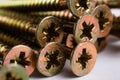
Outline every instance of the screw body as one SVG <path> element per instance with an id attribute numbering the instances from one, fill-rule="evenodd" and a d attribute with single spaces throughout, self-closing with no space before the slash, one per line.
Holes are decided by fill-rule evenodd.
<path id="1" fill-rule="evenodd" d="M 111 8 L 120 8 L 120 0 L 95 0 L 97 5 L 101 4 L 105 4 L 109 6 Z"/>
<path id="2" fill-rule="evenodd" d="M 57 10 L 68 8 L 67 5 L 67 0 L 15 0 L 13 1 L 9 0 L 7 1 L 0 1 L 1 5 L 0 8 L 6 8 L 18 10 L 21 11 L 19 10 L 24 11 L 30 11 L 45 10 L 49 10 L 47 9 L 51 10 L 50 9 L 52 10 L 57 9 L 55 10 L 59 9 Z"/>
<path id="3" fill-rule="evenodd" d="M 30 18 L 27 18 L 27 16 L 24 15 L 24 16 L 23 20 L 20 15 L 20 17 L 18 16 L 17 15 L 14 19 L 14 17 L 10 17 L 10 14 L 7 15 L 6 13 L 4 16 L 4 13 L 0 13 L 0 23 L 2 26 L 0 28 L 6 30 L 7 30 L 14 34 L 14 32 L 19 34 L 20 35 L 27 35 L 25 36 L 29 35 L 34 36 L 38 42 L 39 45 L 40 43 L 40 46 L 43 46 L 48 42 L 52 41 L 61 42 L 63 36 L 62 29 L 61 25 L 60 24 L 59 20 L 54 17 L 51 16 L 43 18 L 44 19 L 40 18 L 41 19 L 37 22 L 33 20 L 35 19 L 32 19 L 29 21 Z M 49 34 L 51 33 L 50 31 L 54 32 L 52 33 L 54 34 Z M 25 18 L 26 18 L 28 19 L 26 21 Z M 14 12 L 13 14 L 15 14 Z M 3 26 L 5 27 L 2 27 Z"/>
<path id="4" fill-rule="evenodd" d="M 67 20 L 75 22 L 77 19 L 69 10 L 62 10 L 60 11 L 48 11 L 34 12 L 30 13 L 31 15 L 40 16 L 54 16 L 59 18 L 63 20 Z"/>

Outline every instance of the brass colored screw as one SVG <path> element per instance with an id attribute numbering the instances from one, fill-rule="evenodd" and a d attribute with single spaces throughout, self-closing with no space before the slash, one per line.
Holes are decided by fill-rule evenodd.
<path id="1" fill-rule="evenodd" d="M 15 17 L 10 17 L 10 13 L 9 15 L 6 14 L 5 16 L 4 13 L 1 13 L 0 16 L 0 23 L 2 26 L 0 28 L 6 30 L 11 31 L 9 32 L 15 33 L 13 32 L 25 35 L 30 35 L 28 34 L 35 36 L 35 37 L 40 45 L 41 46 L 43 47 L 45 44 L 51 41 L 61 42 L 61 41 L 63 37 L 63 33 L 62 28 L 58 19 L 54 17 L 51 16 L 43 18 L 44 19 L 40 18 L 41 20 L 37 23 L 32 20 L 32 21 L 27 20 L 23 19 L 22 18 L 18 16 L 14 18 Z M 11 30 L 12 28 L 12 32 Z M 5 27 L 2 27 L 3 26 Z"/>
<path id="2" fill-rule="evenodd" d="M 96 5 L 95 0 L 69 0 L 68 2 L 69 8 L 74 15 L 79 18 L 84 15 L 86 14 L 90 14 L 93 10 L 95 7 L 95 3 Z"/>
<path id="3" fill-rule="evenodd" d="M 20 12 L 20 10 L 28 12 L 33 11 L 40 10 L 38 11 L 49 10 L 60 10 L 67 9 L 69 8 L 75 16 L 79 17 L 83 15 L 85 13 L 90 13 L 91 11 L 95 6 L 95 1 L 93 0 L 34 0 L 36 1 L 32 0 L 19 0 L 11 1 L 7 0 L 9 1 L 1 1 L 0 4 L 1 2 L 0 8 L 5 8 L 19 10 Z"/>
<path id="4" fill-rule="evenodd" d="M 74 50 L 73 52 L 72 50 L 70 61 L 71 68 L 73 72 L 76 76 L 83 76 L 89 73 L 93 68 L 95 64 L 97 56 L 97 51 L 95 47 L 92 43 L 88 42 L 83 42 L 85 43 L 79 43 Z"/>
<path id="5" fill-rule="evenodd" d="M 99 37 L 100 38 L 104 37 L 108 35 L 112 27 L 113 17 L 112 13 L 110 9 L 107 5 L 99 5 L 94 9 L 93 14 L 98 20 L 100 26 L 100 30 Z"/>
<path id="6" fill-rule="evenodd" d="M 73 14 L 68 10 L 63 10 L 59 11 L 46 11 L 36 12 L 32 12 L 29 14 L 36 16 L 34 15 L 39 16 L 54 16 L 60 18 L 64 20 L 67 20 L 75 22 L 77 19 L 74 15 L 73 17 Z"/>
<path id="7" fill-rule="evenodd" d="M 17 9 L 24 11 L 22 10 L 27 11 L 42 10 L 49 10 L 47 9 L 51 10 L 49 9 L 53 10 L 56 9 L 56 10 L 68 8 L 67 5 L 67 0 L 15 0 L 13 1 L 10 0 L 6 1 L 0 1 L 0 5 L 1 3 L 0 8 L 5 8 L 14 9 L 19 10 Z"/>
<path id="8" fill-rule="evenodd" d="M 0 80 L 29 80 L 29 78 L 24 68 L 21 66 L 17 64 L 11 64 L 7 66 L 5 66 L 3 67 L 0 72 Z"/>
<path id="9" fill-rule="evenodd" d="M 38 68 L 39 72 L 46 76 L 52 76 L 57 74 L 60 73 L 61 70 L 63 69 L 66 59 L 63 48 L 62 49 L 62 45 L 56 42 L 50 42 L 52 43 L 48 43 L 41 51 L 38 59 L 37 70 Z"/>
<path id="10" fill-rule="evenodd" d="M 86 15 L 85 15 L 80 18 L 77 23 L 76 26 L 74 36 L 75 34 L 75 40 L 78 44 L 80 42 L 84 42 L 88 41 L 89 43 L 89 41 L 93 43 L 95 43 L 98 37 L 99 33 L 99 24 L 97 19 L 92 15 L 88 15 L 90 14 Z"/>
<path id="11" fill-rule="evenodd" d="M 102 4 L 106 4 L 107 5 L 111 8 L 120 8 L 120 0 L 94 0 L 96 1 L 96 5 Z"/>
<path id="12" fill-rule="evenodd" d="M 23 45 L 19 45 L 15 46 L 10 49 L 9 50 L 7 53 L 7 55 L 5 56 L 3 65 L 5 66 L 11 64 L 18 64 L 24 67 L 25 68 L 28 75 L 31 75 L 35 69 L 36 62 L 35 61 L 35 55 L 33 51 L 30 47 Z"/>
<path id="13" fill-rule="evenodd" d="M 0 66 L 5 65 L 12 64 L 10 63 L 15 63 L 16 65 L 16 63 L 21 65 L 25 68 L 26 68 L 27 74 L 30 75 L 31 75 L 35 68 L 36 63 L 35 60 L 34 54 L 32 50 L 32 49 L 27 46 L 23 45 L 18 45 L 11 48 L 6 45 L 4 45 L 1 41 L 0 46 L 0 63 L 1 61 Z M 26 65 L 27 67 L 25 67 Z"/>

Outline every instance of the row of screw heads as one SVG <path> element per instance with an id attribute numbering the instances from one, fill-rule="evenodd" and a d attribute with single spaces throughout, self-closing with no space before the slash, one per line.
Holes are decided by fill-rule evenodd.
<path id="1" fill-rule="evenodd" d="M 119 28 L 117 24 L 119 24 L 119 17 L 113 17 L 109 7 L 117 7 L 119 8 L 120 1 L 116 0 L 117 1 L 113 1 L 109 0 L 110 1 L 86 0 L 83 1 L 79 0 L 35 0 L 37 1 L 31 0 L 17 0 L 11 1 L 13 0 L 9 0 L 4 2 L 4 1 L 0 2 L 0 9 L 1 7 L 0 14 L 0 42 L 1 40 L 0 47 L 0 67 L 4 66 L 6 67 L 1 68 L 0 74 L 0 79 L 3 80 L 28 80 L 28 75 L 30 76 L 33 72 L 36 66 L 37 66 L 38 71 L 45 76 L 52 76 L 59 73 L 63 68 L 65 64 L 66 58 L 70 59 L 71 68 L 73 72 L 76 76 L 83 76 L 87 74 L 91 71 L 94 66 L 97 56 L 97 51 L 101 51 L 105 46 L 107 43 L 109 33 L 111 29 L 115 30 Z M 17 75 L 19 72 L 19 68 L 23 74 Z M 102 3 L 108 4 L 108 6 L 104 5 L 98 5 Z M 95 3 L 97 3 L 97 7 L 95 7 Z M 18 13 L 21 12 L 24 11 L 24 13 Z M 114 2 L 116 4 L 111 4 Z M 35 11 L 40 11 L 38 12 L 33 12 Z"/>

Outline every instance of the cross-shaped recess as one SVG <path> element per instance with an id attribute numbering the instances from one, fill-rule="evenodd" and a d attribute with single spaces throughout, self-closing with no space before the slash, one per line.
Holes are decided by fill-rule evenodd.
<path id="1" fill-rule="evenodd" d="M 81 7 L 85 9 L 85 10 L 88 9 L 87 2 L 89 0 L 78 0 L 78 4 L 77 2 L 76 7 L 76 8 L 80 9 L 78 8 Z M 79 7 L 78 5 L 79 3 Z"/>
<path id="2" fill-rule="evenodd" d="M 104 14 L 101 10 L 99 17 L 98 17 L 100 28 L 100 30 L 102 30 L 106 27 L 102 26 L 109 21 L 108 18 L 106 18 L 105 19 Z"/>
<path id="3" fill-rule="evenodd" d="M 101 42 L 105 40 L 105 37 L 101 38 L 99 38 L 97 39 L 98 43 L 98 46 L 102 45 L 101 44 Z"/>
<path id="4" fill-rule="evenodd" d="M 13 76 L 11 72 L 7 72 L 6 75 L 6 79 L 4 80 L 23 80 L 21 78 L 17 78 L 14 74 Z M 18 73 L 18 75 L 19 75 L 19 74 Z"/>
<path id="5" fill-rule="evenodd" d="M 94 24 L 89 24 L 91 23 L 87 24 L 86 24 L 85 20 L 82 25 L 83 25 L 83 32 L 80 36 L 80 38 L 87 37 L 90 39 L 92 38 L 91 33 L 94 26 Z"/>
<path id="6" fill-rule="evenodd" d="M 92 57 L 91 55 L 87 55 L 89 54 L 85 51 L 87 50 L 85 49 L 82 50 L 82 55 L 80 56 L 76 62 L 81 64 L 82 66 L 82 70 L 86 68 L 86 65 L 89 60 L 93 58 Z"/>
<path id="7" fill-rule="evenodd" d="M 44 38 L 48 40 L 46 41 L 49 42 L 54 39 L 54 38 L 59 36 L 59 33 L 57 32 L 60 28 L 61 27 L 56 27 L 55 23 L 51 23 L 50 27 L 47 28 L 49 29 L 43 29 L 42 33 L 46 36 L 43 37 L 44 40 Z"/>
<path id="8" fill-rule="evenodd" d="M 11 58 L 10 63 L 15 63 L 19 64 L 24 67 L 25 67 L 30 65 L 30 61 L 26 59 L 28 58 L 25 57 L 25 52 L 20 52 L 20 53 L 19 57 L 14 58 L 16 59 L 12 59 Z"/>
<path id="9" fill-rule="evenodd" d="M 60 61 L 56 58 L 59 58 L 57 56 L 59 55 L 59 51 L 57 50 L 55 51 L 47 52 L 45 56 L 47 60 L 47 64 L 46 69 L 50 69 L 52 67 L 50 66 L 56 67 L 60 65 Z"/>

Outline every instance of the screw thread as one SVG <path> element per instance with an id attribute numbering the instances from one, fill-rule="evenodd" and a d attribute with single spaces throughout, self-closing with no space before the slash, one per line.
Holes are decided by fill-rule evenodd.
<path id="1" fill-rule="evenodd" d="M 38 23 L 39 19 L 38 17 L 29 15 L 27 14 L 28 15 L 20 13 L 13 11 L 2 9 L 0 11 L 0 15 L 7 16 L 11 18 L 15 18 L 24 19 L 24 20 L 36 23 Z"/>
<path id="2" fill-rule="evenodd" d="M 12 8 L 16 9 L 21 8 L 23 10 L 30 10 L 28 11 L 33 10 L 31 11 L 36 10 L 44 10 L 53 9 L 51 10 L 55 9 L 59 9 L 57 8 L 62 9 L 68 8 L 67 7 L 67 1 L 65 0 L 17 0 L 13 1 L 7 0 L 9 1 L 0 1 L 1 5 L 0 3 L 0 8 Z"/>
<path id="3" fill-rule="evenodd" d="M 0 15 L 0 24 L 4 26 L 5 27 L 0 26 L 1 29 L 5 29 L 13 33 L 13 32 L 17 32 L 17 31 L 22 34 L 26 35 L 27 34 L 35 35 L 36 28 L 37 24 L 36 25 L 37 21 L 32 20 L 35 18 L 32 19 L 33 18 L 27 18 L 28 17 L 24 15 L 23 17 L 25 18 L 21 18 L 22 16 L 21 14 L 20 17 L 17 13 L 16 15 L 17 16 L 13 17 L 12 18 L 13 14 L 15 15 L 15 13 L 12 14 L 13 13 L 11 13 L 7 15 L 8 14 L 3 15 L 5 14 L 1 12 Z M 30 22 L 29 19 L 31 19 L 31 20 Z M 11 31 L 12 28 L 13 31 Z M 24 19 L 28 19 L 26 20 Z"/>
<path id="4" fill-rule="evenodd" d="M 74 16 L 73 15 L 69 10 L 63 10 L 59 11 L 49 11 L 35 12 L 31 13 L 31 15 L 42 16 L 53 16 L 66 20 L 72 21 L 76 21 L 77 18 Z"/>
<path id="5" fill-rule="evenodd" d="M 36 44 L 34 43 L 33 45 L 33 42 L 31 42 L 27 40 L 26 40 L 20 36 L 18 38 L 18 35 L 15 35 L 13 36 L 9 34 L 2 31 L 0 31 L 0 41 L 1 41 L 7 44 L 8 45 L 13 46 L 22 44 L 23 45 L 34 46 Z"/>
<path id="6" fill-rule="evenodd" d="M 120 6 L 120 1 L 118 0 L 96 0 L 98 6 L 100 4 L 105 4 L 112 8 L 119 8 Z"/>

